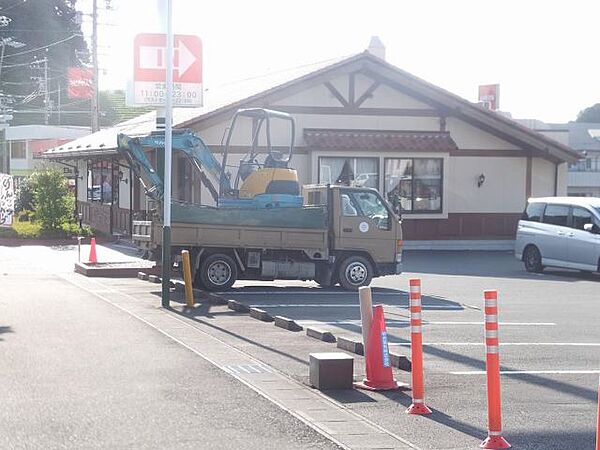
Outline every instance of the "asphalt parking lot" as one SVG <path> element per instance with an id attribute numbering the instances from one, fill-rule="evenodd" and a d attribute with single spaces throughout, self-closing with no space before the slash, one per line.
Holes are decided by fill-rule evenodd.
<path id="1" fill-rule="evenodd" d="M 599 276 L 550 269 L 543 274 L 528 274 L 509 252 L 405 252 L 405 274 L 377 279 L 373 282 L 374 303 L 384 303 L 391 350 L 409 355 L 408 279 L 415 277 L 422 279 L 425 356 L 425 399 L 434 413 L 425 417 L 408 416 L 404 411 L 411 401 L 410 391 L 368 392 L 356 390 L 326 393 L 346 410 L 406 440 L 421 449 L 475 449 L 487 435 L 486 422 L 485 360 L 483 340 L 483 289 L 499 290 L 500 328 L 504 436 L 516 449 L 593 449 L 595 436 L 600 340 Z M 0 275 L 13 275 L 22 279 L 32 271 L 54 274 L 71 286 L 88 285 L 83 308 L 94 310 L 102 300 L 92 297 L 118 298 L 117 306 L 137 301 L 155 320 L 164 321 L 164 316 L 176 316 L 181 322 L 177 327 L 191 336 L 186 324 L 304 385 L 308 383 L 308 352 L 335 351 L 335 344 L 328 344 L 260 322 L 222 307 L 201 302 L 192 311 L 184 312 L 181 299 L 174 296 L 173 311 L 160 310 L 160 286 L 135 279 L 86 279 L 71 272 L 76 250 L 71 248 L 1 249 Z M 220 295 L 227 299 L 234 299 L 296 320 L 303 325 L 331 330 L 335 335 L 360 336 L 358 296 L 338 289 L 322 289 L 313 283 L 289 282 L 238 282 L 232 291 Z M 118 255 L 120 248 L 100 248 L 102 258 L 134 259 L 134 254 Z M 357 355 L 355 363 L 355 379 L 364 375 L 364 360 Z M 409 373 L 396 371 L 398 381 L 411 382 Z M 181 366 L 192 363 L 193 353 L 182 359 Z M 6 334 L 5 346 L 16 336 L 26 337 L 18 334 Z M 124 313 L 119 306 L 112 320 Z M 224 375 L 214 374 L 215 381 Z M 115 326 L 107 322 L 102 327 Z"/>
<path id="2" fill-rule="evenodd" d="M 485 360 L 483 340 L 483 289 L 497 289 L 499 293 L 502 386 L 505 437 L 516 448 L 537 449 L 594 448 L 600 346 L 599 275 L 549 269 L 542 275 L 525 273 L 521 263 L 508 252 L 406 252 L 404 275 L 376 279 L 373 283 L 374 304 L 384 304 L 391 349 L 409 354 L 408 279 L 413 277 L 422 279 L 426 385 L 426 401 L 436 412 L 428 418 L 405 417 L 402 409 L 409 400 L 404 394 L 376 394 L 377 401 L 351 402 L 351 407 L 389 428 L 394 429 L 401 425 L 405 437 L 424 448 L 468 448 L 476 446 L 486 434 Z M 313 326 L 331 331 L 336 335 L 350 335 L 358 338 L 361 332 L 357 295 L 337 289 L 323 290 L 312 284 L 247 282 L 237 284 L 225 296 L 266 310 L 273 315 L 281 315 L 294 319 L 304 326 Z"/>

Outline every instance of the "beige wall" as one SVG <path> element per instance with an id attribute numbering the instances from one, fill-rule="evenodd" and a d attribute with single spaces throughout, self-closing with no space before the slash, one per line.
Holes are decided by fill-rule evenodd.
<path id="1" fill-rule="evenodd" d="M 532 197 L 554 196 L 555 163 L 539 158 L 532 158 L 532 191 L 531 193 Z"/>
<path id="2" fill-rule="evenodd" d="M 520 148 L 494 136 L 461 120 L 451 117 L 447 118 L 447 129 L 459 148 L 464 149 L 479 149 L 502 150 L 514 150 Z"/>
<path id="3" fill-rule="evenodd" d="M 456 157 L 450 159 L 449 179 L 446 185 L 446 199 L 450 213 L 472 213 L 477 212 L 516 213 L 522 211 L 526 196 L 526 158 L 476 157 Z M 481 174 L 485 175 L 485 180 L 481 187 L 477 187 L 477 180 Z"/>

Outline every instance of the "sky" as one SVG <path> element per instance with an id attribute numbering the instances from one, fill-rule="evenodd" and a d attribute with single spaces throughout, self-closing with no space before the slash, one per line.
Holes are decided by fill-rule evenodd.
<path id="1" fill-rule="evenodd" d="M 594 0 L 507 0 L 499 1 L 477 0 L 295 0 L 173 0 L 173 32 L 199 35 L 203 43 L 203 81 L 206 88 L 307 64 L 351 55 L 367 49 L 371 36 L 378 36 L 386 47 L 386 61 L 470 101 L 477 101 L 477 87 L 481 84 L 500 84 L 500 109 L 511 113 L 514 118 L 536 119 L 551 123 L 575 120 L 579 111 L 600 101 L 600 56 L 598 52 L 600 1 Z M 135 34 L 158 31 L 165 20 L 157 14 L 157 3 L 164 0 L 110 0 L 112 11 L 101 11 L 99 31 L 101 72 L 99 89 L 124 89 L 132 68 L 133 40 Z M 91 11 L 91 0 L 78 0 L 77 6 L 85 12 Z M 89 31 L 89 20 L 85 20 L 84 31 Z M 105 0 L 97 0 L 104 9 Z"/>

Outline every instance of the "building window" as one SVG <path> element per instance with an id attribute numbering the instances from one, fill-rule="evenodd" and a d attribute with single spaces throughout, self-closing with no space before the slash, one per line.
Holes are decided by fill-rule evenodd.
<path id="1" fill-rule="evenodd" d="M 373 188 L 378 189 L 379 185 L 379 158 L 359 158 L 337 157 L 319 157 L 319 183 L 332 184 L 339 184 Z"/>
<path id="2" fill-rule="evenodd" d="M 96 161 L 94 162 L 88 162 L 88 180 L 87 197 L 88 201 L 110 204 L 113 202 L 113 196 L 114 192 L 113 187 L 113 180 L 115 179 L 112 161 Z M 118 170 L 117 166 L 114 167 Z"/>
<path id="3" fill-rule="evenodd" d="M 11 153 L 11 159 L 26 159 L 27 157 L 27 148 L 26 141 L 12 141 L 10 145 Z"/>
<path id="4" fill-rule="evenodd" d="M 439 158 L 385 158 L 384 175 L 385 182 L 384 186 L 386 198 L 403 213 L 442 213 L 443 159 Z"/>

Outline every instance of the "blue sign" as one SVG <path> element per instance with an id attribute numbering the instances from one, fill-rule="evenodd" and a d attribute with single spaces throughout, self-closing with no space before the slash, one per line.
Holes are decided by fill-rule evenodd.
<path id="1" fill-rule="evenodd" d="M 382 357 L 383 367 L 390 367 L 391 365 L 389 353 L 388 342 L 387 332 L 382 330 L 381 335 L 382 353 Z"/>

